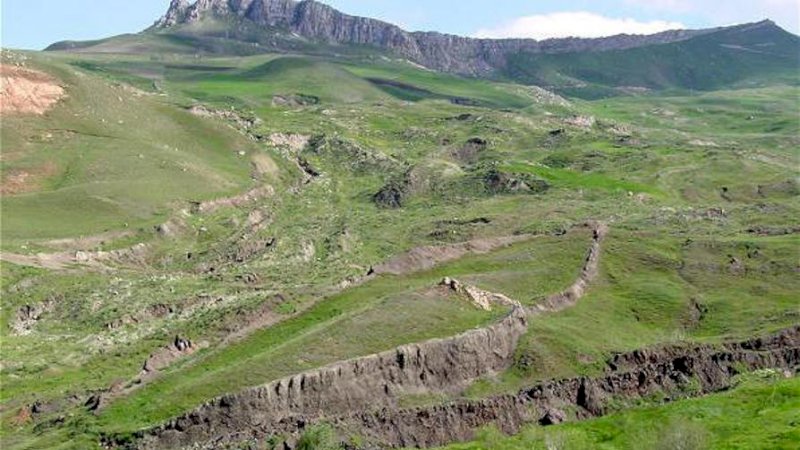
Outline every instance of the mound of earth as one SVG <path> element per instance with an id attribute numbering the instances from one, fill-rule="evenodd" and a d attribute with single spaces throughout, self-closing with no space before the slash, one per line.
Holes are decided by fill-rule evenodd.
<path id="1" fill-rule="evenodd" d="M 65 96 L 65 92 L 55 79 L 42 72 L 16 66 L 0 65 L 0 115 L 21 114 L 43 114 L 49 110 L 60 100 Z"/>

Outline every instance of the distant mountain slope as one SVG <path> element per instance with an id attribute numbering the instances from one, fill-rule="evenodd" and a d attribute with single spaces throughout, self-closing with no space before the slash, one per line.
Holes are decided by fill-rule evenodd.
<path id="1" fill-rule="evenodd" d="M 325 54 L 387 53 L 436 70 L 470 76 L 501 78 L 546 85 L 560 91 L 588 97 L 618 92 L 617 87 L 711 89 L 750 78 L 764 78 L 798 69 L 799 38 L 783 30 L 770 21 L 704 30 L 677 30 L 648 35 L 623 35 L 594 39 L 569 38 L 538 41 L 530 39 L 475 39 L 432 32 L 407 32 L 394 25 L 374 19 L 351 16 L 313 0 L 197 0 L 193 3 L 183 0 L 172 0 L 168 11 L 151 28 L 140 34 L 87 43 L 65 42 L 52 45 L 48 50 L 58 50 L 144 53 L 148 51 L 193 52 L 236 55 L 271 52 L 291 52 Z"/>
<path id="2" fill-rule="evenodd" d="M 523 51 L 510 56 L 508 64 L 504 69 L 505 75 L 520 82 L 549 86 L 577 95 L 590 97 L 608 93 L 609 88 L 621 88 L 625 90 L 674 88 L 700 90 L 711 90 L 726 87 L 745 80 L 766 81 L 773 79 L 798 79 L 800 38 L 783 30 L 769 20 L 724 29 L 683 41 L 637 48 L 599 52 L 593 51 L 555 54 L 540 54 Z"/>
<path id="3" fill-rule="evenodd" d="M 203 21 L 209 17 L 245 19 L 261 26 L 286 30 L 301 36 L 327 43 L 369 45 L 384 49 L 434 69 L 471 75 L 484 75 L 494 72 L 497 67 L 504 65 L 506 55 L 518 51 L 537 52 L 552 52 L 621 49 L 656 43 L 674 42 L 707 33 L 708 30 L 692 31 L 682 30 L 665 32 L 648 36 L 633 36 L 623 35 L 599 39 L 560 39 L 541 41 L 526 39 L 474 39 L 432 32 L 407 32 L 392 24 L 369 18 L 350 16 L 322 3 L 312 0 L 297 1 L 291 0 L 197 0 L 193 5 L 184 0 L 173 0 L 168 11 L 155 25 L 155 29 L 167 30 Z"/>

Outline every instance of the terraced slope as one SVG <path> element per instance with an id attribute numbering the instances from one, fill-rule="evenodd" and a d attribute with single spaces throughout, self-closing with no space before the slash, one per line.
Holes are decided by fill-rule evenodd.
<path id="1" fill-rule="evenodd" d="M 535 316 L 502 361 L 453 383 L 453 389 L 401 390 L 392 399 L 393 414 L 447 410 L 446 405 L 484 405 L 557 380 L 605 379 L 610 358 L 644 348 L 699 349 L 698 362 L 724 342 L 743 342 L 798 325 L 797 218 L 797 86 L 777 83 L 767 87 L 586 101 L 561 97 L 540 88 L 439 74 L 402 61 L 267 54 L 244 57 L 188 57 L 168 52 L 152 54 L 26 53 L 26 65 L 59 82 L 66 95 L 41 115 L 3 116 L 3 182 L 14 169 L 39 174 L 29 191 L 2 195 L 2 270 L 0 431 L 5 448 L 98 448 L 104 443 L 135 447 L 138 438 L 211 402 L 285 383 L 341 361 L 352 361 L 433 340 L 478 334 L 507 315 L 508 306 L 476 307 L 476 292 L 512 299 L 530 311 L 566 303 L 571 307 Z M 263 427 L 250 423 L 233 429 L 260 444 L 312 441 L 321 435 L 361 447 L 381 442 L 373 428 L 351 429 L 353 416 L 375 425 L 371 410 L 314 416 L 315 427 Z M 609 224 L 598 263 L 587 264 L 592 237 L 581 225 L 591 221 Z M 792 359 L 747 359 L 748 353 L 735 353 L 754 369 L 773 365 L 794 372 Z M 788 422 L 760 428 L 779 446 L 792 440 Z M 568 430 L 606 429 L 613 418 L 574 426 Z M 423 442 L 388 440 L 383 445 L 444 444 L 445 438 Z M 386 357 L 376 372 L 401 364 Z M 54 172 L 32 170 L 52 159 Z M 457 351 L 451 357 L 466 360 L 479 354 Z M 18 52 L 6 61 L 23 62 Z M 589 446 L 603 439 L 591 434 Z"/>

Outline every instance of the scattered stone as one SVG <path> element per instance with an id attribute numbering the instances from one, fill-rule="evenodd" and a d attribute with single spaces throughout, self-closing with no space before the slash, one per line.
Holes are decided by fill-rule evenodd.
<path id="1" fill-rule="evenodd" d="M 177 334 L 171 344 L 163 347 L 150 355 L 143 364 L 140 377 L 148 376 L 167 367 L 179 358 L 190 355 L 205 345 L 195 346 L 192 341 Z"/>
<path id="2" fill-rule="evenodd" d="M 99 393 L 91 395 L 84 404 L 87 410 L 91 412 L 95 412 L 101 409 L 106 404 L 105 399 L 103 393 Z"/>
<path id="3" fill-rule="evenodd" d="M 555 408 L 549 408 L 543 417 L 539 420 L 539 424 L 545 426 L 554 425 L 562 423 L 567 420 L 567 415 L 562 410 Z"/>
<path id="4" fill-rule="evenodd" d="M 200 104 L 191 106 L 188 110 L 191 114 L 201 117 L 210 117 L 219 118 L 228 121 L 237 129 L 244 131 L 249 131 L 255 129 L 264 122 L 254 114 L 242 114 L 231 108 L 231 110 L 223 110 L 210 108 Z"/>
<path id="5" fill-rule="evenodd" d="M 573 116 L 564 120 L 566 124 L 581 128 L 585 128 L 587 129 L 592 127 L 595 125 L 596 121 L 595 117 L 591 116 L 586 116 L 576 115 L 578 116 Z"/>
<path id="6" fill-rule="evenodd" d="M 735 275 L 742 275 L 746 272 L 746 268 L 743 262 L 738 258 L 732 255 L 728 255 L 729 261 L 728 266 L 729 272 Z"/>
<path id="7" fill-rule="evenodd" d="M 315 96 L 302 94 L 286 94 L 282 95 L 274 95 L 272 99 L 272 106 L 291 107 L 296 107 L 311 106 L 320 104 L 320 98 Z"/>
<path id="8" fill-rule="evenodd" d="M 22 336 L 31 334 L 36 325 L 45 315 L 49 313 L 55 308 L 56 304 L 64 300 L 62 293 L 48 296 L 44 301 L 39 303 L 24 305 L 17 310 L 16 316 L 14 321 L 11 326 L 15 335 Z"/>
<path id="9" fill-rule="evenodd" d="M 403 201 L 405 194 L 405 188 L 401 182 L 393 181 L 382 187 L 377 193 L 373 195 L 373 202 L 378 206 L 382 208 L 395 209 L 402 207 Z"/>
<path id="10" fill-rule="evenodd" d="M 463 164 L 472 164 L 478 161 L 480 154 L 487 148 L 488 143 L 485 139 L 478 137 L 473 137 L 466 141 L 466 143 L 459 148 L 453 151 L 452 155 L 455 159 Z"/>
<path id="11" fill-rule="evenodd" d="M 287 149 L 294 153 L 297 153 L 303 150 L 308 144 L 312 136 L 292 133 L 273 133 L 268 136 L 268 141 L 272 146 Z"/>
<path id="12" fill-rule="evenodd" d="M 746 230 L 748 233 L 760 236 L 777 236 L 795 234 L 800 234 L 800 226 L 788 227 L 773 227 L 758 225 L 750 227 Z"/>
<path id="13" fill-rule="evenodd" d="M 260 283 L 260 278 L 257 274 L 253 273 L 248 273 L 244 274 L 240 274 L 235 277 L 236 281 L 249 285 L 254 285 Z"/>
<path id="14" fill-rule="evenodd" d="M 507 173 L 492 167 L 484 176 L 483 179 L 486 190 L 492 194 L 503 194 L 528 193 L 532 194 L 543 193 L 549 190 L 550 186 L 548 182 L 531 174 Z"/>

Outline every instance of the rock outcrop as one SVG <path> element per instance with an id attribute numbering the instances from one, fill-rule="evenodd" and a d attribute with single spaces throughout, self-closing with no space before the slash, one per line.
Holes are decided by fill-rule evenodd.
<path id="1" fill-rule="evenodd" d="M 572 419 L 577 420 L 599 416 L 609 411 L 611 402 L 632 401 L 658 394 L 666 401 L 676 398 L 696 396 L 726 389 L 732 386 L 735 376 L 746 371 L 769 368 L 795 370 L 800 364 L 800 327 L 794 327 L 764 338 L 758 338 L 719 346 L 703 345 L 692 347 L 665 347 L 641 350 L 613 357 L 606 374 L 592 378 L 584 377 L 547 381 L 521 390 L 515 394 L 501 395 L 479 400 L 463 400 L 442 405 L 397 410 L 381 409 L 338 418 L 332 421 L 340 428 L 358 432 L 380 447 L 429 447 L 473 439 L 476 429 L 493 423 L 506 433 L 517 433 L 522 426 L 538 422 L 542 424 L 555 423 L 568 419 L 563 411 L 574 411 Z"/>
<path id="2" fill-rule="evenodd" d="M 508 57 L 519 52 L 550 53 L 615 50 L 680 41 L 714 31 L 710 30 L 674 30 L 651 35 L 624 35 L 595 39 L 566 38 L 538 41 L 530 39 L 477 39 L 431 32 L 408 32 L 395 25 L 373 19 L 348 15 L 322 3 L 312 0 L 297 1 L 289 0 L 197 0 L 193 5 L 184 0 L 173 0 L 168 11 L 155 25 L 155 29 L 166 29 L 199 21 L 209 15 L 244 19 L 263 27 L 282 29 L 311 40 L 335 44 L 350 44 L 374 46 L 433 69 L 469 75 L 489 75 L 506 65 Z"/>
<path id="3" fill-rule="evenodd" d="M 343 416 L 382 407 L 395 409 L 399 396 L 426 393 L 458 392 L 476 379 L 503 371 L 511 365 L 518 340 L 527 328 L 526 314 L 521 308 L 515 308 L 506 318 L 488 327 L 469 331 L 454 337 L 401 346 L 393 350 L 361 358 L 336 363 L 323 368 L 289 377 L 238 393 L 218 398 L 164 425 L 141 435 L 141 448 L 178 448 L 205 442 L 233 442 L 250 437 L 266 437 L 278 430 L 296 430 L 298 417 L 305 423 L 327 417 Z"/>
<path id="4" fill-rule="evenodd" d="M 270 437 L 287 440 L 287 449 L 309 424 L 323 420 L 348 433 L 358 433 L 372 448 L 429 447 L 473 439 L 477 429 L 493 423 L 506 433 L 516 433 L 525 425 L 535 424 L 546 425 L 600 416 L 611 411 L 612 405 L 660 395 L 665 401 L 701 395 L 730 388 L 737 374 L 760 369 L 780 369 L 789 375 L 800 366 L 800 325 L 771 335 L 719 345 L 680 345 L 650 348 L 615 355 L 608 360 L 605 373 L 595 377 L 579 377 L 545 381 L 512 393 L 475 400 L 461 400 L 433 406 L 398 408 L 390 400 L 396 392 L 409 393 L 420 387 L 448 390 L 452 381 L 463 387 L 463 381 L 478 373 L 474 364 L 461 365 L 465 349 L 486 351 L 485 343 L 507 341 L 524 329 L 524 314 L 517 310 L 499 325 L 465 334 L 457 338 L 401 347 L 394 351 L 334 365 L 216 400 L 166 425 L 137 435 L 137 448 L 219 448 L 226 444 Z M 465 376 L 452 377 L 453 369 L 466 367 Z M 503 366 L 505 358 L 486 354 Z M 350 383 L 356 377 L 360 378 L 357 387 Z M 479 367 L 494 366 L 489 362 Z M 106 444 L 115 445 L 112 438 Z"/>
<path id="5" fill-rule="evenodd" d="M 440 285 L 445 287 L 452 291 L 469 299 L 472 304 L 481 309 L 488 311 L 492 310 L 492 305 L 501 305 L 517 307 L 523 307 L 518 301 L 514 300 L 503 294 L 486 291 L 474 286 L 463 283 L 450 277 L 446 277 L 441 280 Z"/>

